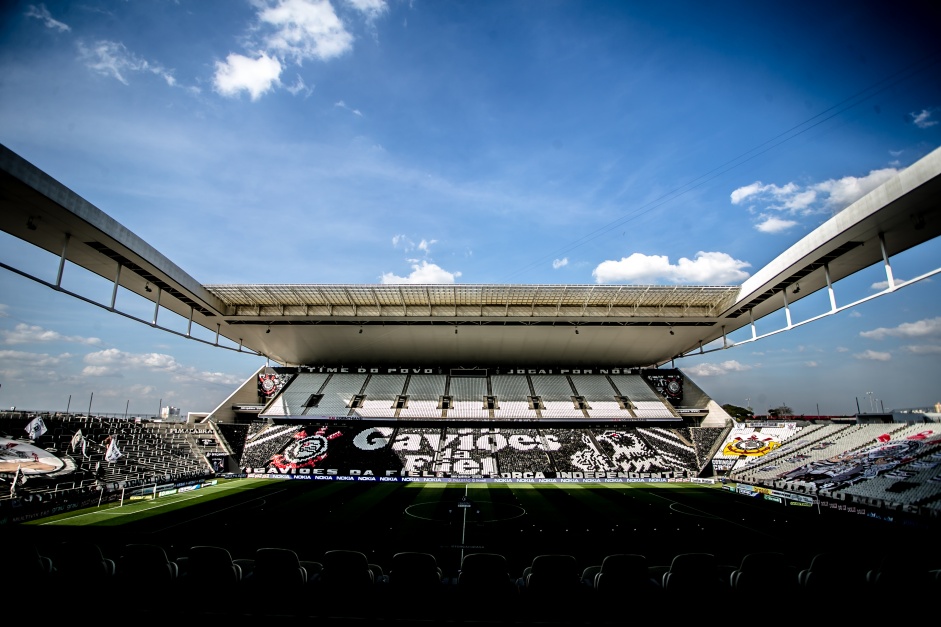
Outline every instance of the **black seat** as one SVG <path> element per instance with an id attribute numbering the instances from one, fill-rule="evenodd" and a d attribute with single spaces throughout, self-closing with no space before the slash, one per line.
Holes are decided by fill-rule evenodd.
<path id="1" fill-rule="evenodd" d="M 442 579 L 442 571 L 437 565 L 436 559 L 433 554 L 417 552 L 400 552 L 393 555 L 388 578 L 390 585 L 394 588 L 420 586 L 434 588 L 440 586 Z"/>
<path id="2" fill-rule="evenodd" d="M 320 611 L 325 617 L 373 617 L 382 609 L 380 603 L 363 603 L 362 598 L 369 598 L 376 592 L 375 575 L 364 553 L 353 550 L 330 550 L 324 553 L 322 561 L 323 567 L 316 581 L 317 590 L 314 594 L 325 600 Z"/>
<path id="3" fill-rule="evenodd" d="M 463 556 L 457 579 L 455 606 L 463 618 L 470 620 L 481 620 L 497 617 L 503 617 L 510 622 L 519 610 L 520 598 L 519 588 L 510 576 L 508 564 L 504 555 L 495 553 L 470 553 Z"/>
<path id="4" fill-rule="evenodd" d="M 25 580 L 47 583 L 51 577 L 54 569 L 52 559 L 41 554 L 37 546 L 28 542 L 13 542 L 4 549 L 4 562 L 11 567 L 0 569 L 0 585 L 6 587 L 21 584 Z"/>
<path id="5" fill-rule="evenodd" d="M 730 574 L 730 587 L 737 592 L 756 592 L 771 589 L 787 593 L 795 592 L 798 586 L 797 571 L 784 554 L 779 552 L 757 552 L 744 555 L 737 569 Z"/>
<path id="6" fill-rule="evenodd" d="M 254 557 L 253 571 L 251 579 L 252 585 L 259 587 L 274 588 L 294 588 L 302 586 L 308 582 L 308 572 L 301 564 L 296 553 L 291 549 L 271 547 L 257 548 Z"/>
<path id="7" fill-rule="evenodd" d="M 207 545 L 198 545 L 190 548 L 188 553 L 186 577 L 191 584 L 218 587 L 237 584 L 242 580 L 242 568 L 234 562 L 229 551 L 222 547 Z"/>
<path id="8" fill-rule="evenodd" d="M 830 595 L 842 596 L 855 594 L 864 587 L 866 572 L 857 554 L 839 551 L 828 551 L 816 554 L 812 559 L 809 567 L 798 572 L 798 585 L 802 590 L 824 593 Z"/>
<path id="9" fill-rule="evenodd" d="M 625 598 L 642 598 L 659 591 L 661 585 L 650 577 L 646 556 L 638 554 L 613 554 L 608 556 L 603 560 L 600 570 L 594 578 L 593 586 L 599 595 L 606 599 Z"/>
<path id="10" fill-rule="evenodd" d="M 54 577 L 59 583 L 67 585 L 78 584 L 101 584 L 111 579 L 115 572 L 115 562 L 109 558 L 106 558 L 97 544 L 91 542 L 69 541 L 59 545 L 53 562 L 55 570 Z"/>
<path id="11" fill-rule="evenodd" d="M 662 575 L 662 588 L 669 597 L 679 597 L 704 598 L 721 590 L 722 586 L 715 556 L 709 553 L 682 553 L 675 556 L 671 562 L 669 570 Z"/>
<path id="12" fill-rule="evenodd" d="M 587 588 L 581 585 L 581 572 L 578 568 L 576 559 L 573 555 L 557 554 L 545 554 L 536 556 L 524 577 L 523 595 L 524 611 L 541 620 L 549 618 L 563 620 L 573 617 L 582 604 Z"/>
<path id="13" fill-rule="evenodd" d="M 157 586 L 168 586 L 174 584 L 179 574 L 178 565 L 169 559 L 163 547 L 158 545 L 133 543 L 125 546 L 116 564 L 116 576 L 123 586 L 127 587 L 156 585 Z"/>

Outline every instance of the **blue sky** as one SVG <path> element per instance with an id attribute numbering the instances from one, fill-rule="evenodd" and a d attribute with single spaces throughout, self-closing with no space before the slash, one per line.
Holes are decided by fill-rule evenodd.
<path id="1" fill-rule="evenodd" d="M 275 0 L 88 2 L 7 2 L 0 11 L 0 142 L 81 195 L 162 252 L 202 283 L 366 283 L 739 284 L 815 227 L 890 176 L 941 145 L 941 89 L 936 23 L 927 3 L 698 2 Z M 99 310 L 3 270 L 0 283 L 0 406 L 72 409 L 153 414 L 161 401 L 188 411 L 210 411 L 261 364 L 258 358 L 203 346 Z M 751 404 L 759 413 L 785 402 L 799 413 L 847 414 L 862 409 L 922 406 L 941 402 L 941 299 L 936 278 L 837 315 L 758 342 L 677 362 L 719 403 Z M 0 261 L 54 278 L 57 262 L 0 233 Z M 941 247 L 933 242 L 893 259 L 894 276 L 907 279 L 939 266 Z M 875 267 L 838 284 L 838 299 L 847 302 L 874 292 L 886 275 Z M 109 284 L 70 267 L 64 286 L 107 303 Z M 825 311 L 827 296 L 817 293 L 795 306 L 795 320 Z M 147 303 L 128 300 L 123 306 L 147 318 Z M 759 332 L 771 331 L 777 320 L 758 321 Z"/>

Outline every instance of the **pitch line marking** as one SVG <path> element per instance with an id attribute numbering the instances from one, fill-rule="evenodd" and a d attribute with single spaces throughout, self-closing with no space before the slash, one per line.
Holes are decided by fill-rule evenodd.
<path id="1" fill-rule="evenodd" d="M 91 516 L 98 515 L 112 517 L 119 517 L 131 515 L 173 505 L 210 495 L 202 492 L 203 490 L 222 491 L 227 491 L 235 489 L 241 489 L 241 486 L 233 485 L 234 486 L 222 488 L 222 486 L 209 486 L 193 491 L 193 495 L 174 499 L 161 503 L 152 501 L 152 504 L 148 504 L 144 507 L 138 507 L 128 511 L 120 511 L 127 507 L 132 507 L 136 504 L 114 507 L 103 510 L 96 509 L 92 511 L 81 512 L 67 517 L 59 518 L 53 521 L 39 523 L 41 526 L 58 524 L 67 521 L 75 520 L 87 516 Z M 221 488 L 218 490 L 211 490 L 214 488 Z M 146 502 L 141 501 L 142 504 Z"/>

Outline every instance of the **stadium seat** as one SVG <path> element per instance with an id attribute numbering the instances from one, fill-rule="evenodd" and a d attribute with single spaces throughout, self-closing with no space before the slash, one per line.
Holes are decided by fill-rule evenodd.
<path id="1" fill-rule="evenodd" d="M 359 551 L 345 550 L 329 550 L 324 555 L 322 562 L 323 568 L 320 574 L 320 582 L 326 584 L 335 582 L 347 585 L 371 585 L 375 582 L 373 572 L 369 567 L 367 556 Z"/>
<path id="2" fill-rule="evenodd" d="M 507 559 L 504 555 L 495 553 L 469 553 L 462 558 L 455 591 L 456 602 L 452 605 L 457 611 L 458 618 L 471 621 L 483 621 L 498 618 L 511 622 L 515 619 L 520 608 L 520 593 L 515 581 L 510 577 Z"/>
<path id="3" fill-rule="evenodd" d="M 866 574 L 866 582 L 881 594 L 905 594 L 918 595 L 928 593 L 934 589 L 938 589 L 935 580 L 935 573 L 931 567 L 938 565 L 931 562 L 928 554 L 915 551 L 899 550 L 883 557 L 877 567 L 869 570 Z"/>
<path id="4" fill-rule="evenodd" d="M 528 591 L 547 590 L 570 590 L 578 585 L 580 581 L 580 571 L 578 571 L 575 557 L 571 555 L 546 554 L 535 557 L 525 578 L 524 586 Z"/>
<path id="5" fill-rule="evenodd" d="M 808 568 L 798 571 L 798 584 L 800 588 L 808 592 L 825 594 L 834 599 L 856 593 L 864 587 L 866 571 L 861 562 L 860 557 L 856 553 L 846 552 L 829 551 L 816 554 L 812 559 Z"/>
<path id="6" fill-rule="evenodd" d="M 439 615 L 446 603 L 445 594 L 446 590 L 442 585 L 442 571 L 437 565 L 436 557 L 430 553 L 416 552 L 398 552 L 393 555 L 388 576 L 391 615 L 399 619 L 431 619 Z M 422 604 L 396 603 L 395 600 L 414 593 L 422 597 Z"/>
<path id="7" fill-rule="evenodd" d="M 787 556 L 778 552 L 756 552 L 747 554 L 743 557 L 740 566 L 730 574 L 730 587 L 737 592 L 758 592 L 771 589 L 785 593 L 796 592 L 798 581 L 796 568 L 788 562 Z"/>
<path id="8" fill-rule="evenodd" d="M 703 598 L 717 592 L 722 588 L 715 556 L 710 553 L 682 553 L 675 556 L 671 562 L 669 570 L 662 575 L 662 588 L 669 597 L 686 597 Z"/>
<path id="9" fill-rule="evenodd" d="M 380 610 L 381 603 L 363 603 L 361 598 L 372 596 L 375 592 L 375 576 L 364 553 L 352 550 L 330 550 L 324 553 L 322 561 L 323 567 L 316 582 L 317 588 L 316 594 L 325 601 L 321 611 L 322 615 L 332 618 L 355 617 L 371 617 Z"/>
<path id="10" fill-rule="evenodd" d="M 229 551 L 223 547 L 204 545 L 198 545 L 190 548 L 187 555 L 186 566 L 186 576 L 188 580 L 188 585 L 200 585 L 217 587 L 240 583 L 242 579 L 242 568 L 234 562 Z"/>
<path id="11" fill-rule="evenodd" d="M 296 553 L 292 550 L 284 548 L 263 547 L 257 549 L 254 555 L 253 573 L 250 580 L 253 586 L 269 588 L 295 588 L 308 583 L 308 572 L 301 564 Z"/>
<path id="12" fill-rule="evenodd" d="M 436 559 L 433 554 L 417 552 L 400 552 L 393 555 L 388 577 L 389 583 L 393 588 L 420 587 L 434 589 L 440 586 L 442 579 L 441 569 L 437 565 Z"/>
<path id="13" fill-rule="evenodd" d="M 369 563 L 368 566 L 373 575 L 373 580 L 374 584 L 383 584 L 388 583 L 388 576 L 384 574 L 384 570 L 381 565 L 374 563 Z M 321 567 L 319 570 L 322 570 L 322 564 Z"/>
<path id="14" fill-rule="evenodd" d="M 0 568 L 0 585 L 7 589 L 15 585 L 20 585 L 25 581 L 33 581 L 46 584 L 52 575 L 54 569 L 52 558 L 41 555 L 37 546 L 28 542 L 17 541 L 4 548 L 4 563 L 16 566 L 8 568 Z"/>
<path id="15" fill-rule="evenodd" d="M 114 561 L 105 557 L 98 544 L 90 542 L 68 540 L 50 548 L 50 558 L 53 568 L 51 575 L 47 580 L 55 595 L 56 603 L 61 603 L 63 607 L 69 607 L 82 602 L 87 595 L 88 590 L 98 590 L 107 589 L 112 586 L 115 569 Z M 14 583 L 14 589 L 25 584 L 22 580 Z"/>
<path id="16" fill-rule="evenodd" d="M 54 571 L 54 578 L 61 584 L 100 584 L 112 578 L 115 572 L 115 565 L 114 561 L 104 556 L 99 546 L 93 542 L 71 541 L 60 544 L 53 559 Z"/>
<path id="17" fill-rule="evenodd" d="M 178 565 L 169 559 L 162 546 L 151 544 L 126 544 L 118 560 L 116 567 L 116 576 L 123 588 L 130 589 L 140 586 L 150 586 L 171 585 L 176 581 L 179 572 Z"/>
<path id="18" fill-rule="evenodd" d="M 464 556 L 462 560 L 457 583 L 458 587 L 469 595 L 477 594 L 498 595 L 505 592 L 515 597 L 518 593 L 518 589 L 514 584 L 509 574 L 507 560 L 503 555 L 494 553 L 472 553 Z"/>
<path id="19" fill-rule="evenodd" d="M 592 588 L 594 587 L 594 579 L 601 569 L 601 565 L 593 565 L 584 568 L 580 578 L 582 585 Z"/>
<path id="20" fill-rule="evenodd" d="M 523 592 L 524 611 L 537 618 L 545 620 L 550 618 L 564 620 L 573 619 L 583 604 L 586 588 L 581 585 L 581 571 L 577 567 L 577 560 L 573 555 L 553 554 L 543 554 L 535 557 L 525 576 Z"/>
<path id="21" fill-rule="evenodd" d="M 611 600 L 620 599 L 652 599 L 654 595 L 660 592 L 660 585 L 650 577 L 646 556 L 638 554 L 613 554 L 606 557 L 594 579 L 593 587 L 600 598 Z"/>

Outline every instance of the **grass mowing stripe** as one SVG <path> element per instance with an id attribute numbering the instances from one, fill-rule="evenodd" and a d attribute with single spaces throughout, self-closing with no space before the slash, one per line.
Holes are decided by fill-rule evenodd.
<path id="1" fill-rule="evenodd" d="M 197 490 L 161 497 L 156 500 L 144 500 L 127 502 L 123 505 L 111 503 L 101 508 L 91 508 L 59 514 L 23 524 L 41 526 L 55 525 L 78 526 L 123 524 L 130 521 L 146 518 L 155 515 L 155 510 L 164 510 L 181 509 L 191 505 L 190 501 L 195 499 L 210 500 L 227 496 L 230 491 L 241 491 L 263 486 L 240 485 L 234 482 L 227 482 L 213 486 L 206 486 Z M 115 517 L 123 519 L 115 522 Z"/>

